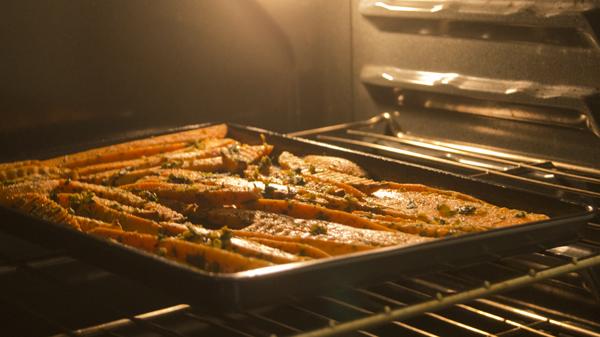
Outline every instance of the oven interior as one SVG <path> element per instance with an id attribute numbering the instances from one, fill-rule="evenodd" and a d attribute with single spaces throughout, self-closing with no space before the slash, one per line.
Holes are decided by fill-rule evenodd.
<path id="1" fill-rule="evenodd" d="M 2 3 L 0 70 L 0 109 L 6 122 L 0 124 L 1 159 L 20 159 L 40 150 L 57 151 L 66 145 L 85 144 L 107 137 L 131 137 L 167 127 L 210 121 L 231 121 L 279 131 L 597 206 L 600 199 L 600 59 L 598 38 L 600 5 L 599 1 L 522 1 L 396 0 L 276 1 L 270 0 L 218 2 L 198 1 L 137 1 L 17 2 Z M 496 256 L 492 262 L 454 267 L 315 296 L 298 298 L 242 312 L 219 313 L 209 307 L 190 306 L 148 287 L 82 262 L 60 250 L 50 250 L 0 232 L 0 275 L 3 329 L 17 335 L 156 336 L 326 336 L 330 335 L 405 336 L 493 335 L 498 336 L 599 336 L 600 328 L 600 219 L 589 222 L 577 243 L 521 256 Z"/>

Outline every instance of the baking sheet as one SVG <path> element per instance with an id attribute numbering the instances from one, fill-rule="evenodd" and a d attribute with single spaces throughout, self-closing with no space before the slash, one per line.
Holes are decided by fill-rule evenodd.
<path id="1" fill-rule="evenodd" d="M 442 239 L 407 247 L 388 247 L 312 261 L 281 265 L 231 274 L 210 273 L 123 245 L 101 239 L 0 207 L 1 230 L 50 247 L 64 249 L 74 256 L 112 271 L 137 280 L 178 297 L 184 302 L 222 310 L 242 309 L 287 299 L 290 295 L 303 296 L 346 286 L 362 285 L 420 272 L 452 268 L 508 255 L 537 251 L 576 240 L 581 229 L 594 215 L 592 207 L 572 203 L 522 190 L 484 182 L 442 171 L 308 140 L 294 138 L 255 128 L 230 124 L 228 136 L 243 142 L 260 144 L 260 133 L 265 135 L 269 143 L 275 145 L 274 158 L 282 151 L 289 151 L 297 155 L 322 154 L 344 157 L 356 162 L 367 170 L 372 177 L 406 183 L 420 183 L 439 188 L 463 192 L 497 205 L 550 215 L 549 220 Z M 91 147 L 117 143 L 116 139 L 106 139 L 96 144 L 86 144 Z M 200 126 L 157 131 L 155 135 L 180 131 Z M 70 153 L 83 148 L 66 146 L 61 152 Z M 49 156 L 48 151 L 38 159 Z"/>

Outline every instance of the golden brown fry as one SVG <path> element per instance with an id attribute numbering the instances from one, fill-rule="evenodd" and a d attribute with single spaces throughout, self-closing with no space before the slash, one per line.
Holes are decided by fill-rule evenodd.
<path id="1" fill-rule="evenodd" d="M 277 264 L 296 262 L 305 260 L 308 258 L 293 254 L 292 254 L 284 250 L 247 239 L 236 237 L 232 237 L 229 241 L 229 246 L 223 248 L 240 254 L 245 256 L 257 258 Z"/>
<path id="2" fill-rule="evenodd" d="M 114 159 L 108 156 L 103 157 L 103 162 L 87 165 L 78 165 L 74 167 L 79 176 L 84 176 L 102 172 L 110 171 L 125 168 L 138 168 L 149 167 L 159 165 L 164 160 L 160 157 L 155 155 L 157 153 L 162 153 L 174 151 L 182 149 L 189 145 L 186 143 L 176 143 L 174 144 L 169 144 L 153 146 L 150 148 L 137 148 L 126 153 L 114 155 Z"/>
<path id="3" fill-rule="evenodd" d="M 0 181 L 5 181 L 33 176 L 44 177 L 48 179 L 57 178 L 65 178 L 71 176 L 71 171 L 67 169 L 63 169 L 55 167 L 43 165 L 24 165 L 1 170 L 0 171 Z"/>
<path id="4" fill-rule="evenodd" d="M 164 199 L 176 200 L 185 203 L 195 203 L 203 207 L 215 207 L 219 206 L 243 203 L 252 200 L 257 200 L 260 196 L 260 192 L 244 188 L 232 188 L 234 187 L 221 188 L 217 186 L 193 185 L 172 184 L 163 182 L 150 181 L 122 186 L 120 187 L 127 190 L 137 190 L 148 191 L 156 194 L 159 199 Z"/>
<path id="5" fill-rule="evenodd" d="M 295 172 L 300 172 L 304 179 L 319 182 L 324 182 L 336 186 L 356 198 L 362 198 L 365 194 L 353 186 L 350 182 L 358 180 L 371 180 L 341 173 L 324 168 L 319 168 L 307 163 L 302 159 L 286 151 L 283 151 L 278 158 L 278 161 L 282 168 L 288 169 Z"/>
<path id="6" fill-rule="evenodd" d="M 297 255 L 301 256 L 305 256 L 317 259 L 318 258 L 323 258 L 331 256 L 322 250 L 304 243 L 286 241 L 282 241 L 260 237 L 248 237 L 249 240 L 255 241 L 268 246 L 275 248 Z"/>
<path id="7" fill-rule="evenodd" d="M 256 258 L 248 257 L 221 249 L 177 239 L 168 238 L 160 241 L 159 245 L 159 249 L 165 257 L 171 258 L 200 268 L 212 272 L 218 272 L 231 273 L 258 268 L 264 267 L 272 265 L 270 262 Z"/>
<path id="8" fill-rule="evenodd" d="M 393 229 L 406 233 L 429 237 L 442 237 L 454 235 L 458 235 L 467 233 L 467 228 L 462 228 L 459 226 L 452 224 L 441 225 L 437 224 L 431 224 L 416 220 L 408 220 L 404 218 L 398 218 L 391 216 L 374 214 L 360 211 L 356 211 L 352 213 L 387 227 Z"/>
<path id="9" fill-rule="evenodd" d="M 63 207 L 72 209 L 78 215 L 89 217 L 109 223 L 117 223 L 126 231 L 136 231 L 142 233 L 157 235 L 161 232 L 161 227 L 158 223 L 133 215 L 107 207 L 100 202 L 98 197 L 87 194 L 75 194 L 59 193 L 57 196 L 58 203 Z"/>
<path id="10" fill-rule="evenodd" d="M 172 144 L 179 143 L 180 149 L 192 143 L 208 138 L 224 138 L 227 132 L 227 126 L 223 124 L 213 126 L 160 136 L 133 141 L 89 150 L 69 155 L 52 158 L 43 162 L 47 165 L 53 165 L 71 168 L 113 161 L 126 160 L 138 157 L 144 154 L 148 155 L 168 151 L 173 151 Z M 140 148 L 145 149 L 140 152 Z"/>
<path id="11" fill-rule="evenodd" d="M 262 199 L 257 200 L 240 205 L 242 208 L 277 213 L 304 219 L 318 219 L 342 224 L 353 227 L 370 229 L 382 231 L 394 231 L 384 226 L 350 213 L 337 210 L 333 210 L 317 205 L 288 200 Z"/>
<path id="12" fill-rule="evenodd" d="M 304 157 L 303 156 L 303 160 L 310 165 L 314 165 L 315 167 L 319 167 L 359 177 L 367 177 L 366 171 L 361 167 L 355 163 L 347 159 L 338 157 L 331 156 L 313 155 L 308 155 Z"/>
<path id="13" fill-rule="evenodd" d="M 87 232 L 93 229 L 100 227 L 108 228 L 122 231 L 122 229 L 120 225 L 116 224 L 112 224 L 102 221 L 86 217 L 80 216 L 75 215 L 74 217 L 77 221 L 81 227 L 82 231 Z"/>
<path id="14" fill-rule="evenodd" d="M 156 214 L 155 220 L 160 221 L 167 221 L 176 222 L 185 220 L 184 216 L 169 208 L 155 202 L 147 200 L 128 191 L 118 188 L 86 183 L 78 181 L 65 181 L 57 188 L 57 192 L 76 193 L 88 191 L 102 198 L 112 200 L 122 204 L 142 209 Z M 149 197 L 156 198 L 155 195 L 149 194 Z"/>
<path id="15" fill-rule="evenodd" d="M 12 162 L 4 163 L 0 163 L 0 171 L 6 170 L 8 169 L 12 169 L 23 166 L 32 166 L 41 165 L 40 161 L 38 160 L 25 160 L 23 161 Z"/>
<path id="16" fill-rule="evenodd" d="M 222 272 L 229 273 L 264 267 L 273 265 L 267 261 L 255 258 L 248 257 L 232 252 L 208 246 L 198 243 L 194 243 L 178 239 L 170 238 L 160 240 L 155 236 L 147 234 L 120 231 L 115 229 L 98 227 L 91 230 L 89 233 L 101 237 L 113 239 L 121 243 L 147 251 L 152 253 L 157 252 L 164 257 L 182 262 L 212 272 Z"/>
<path id="17" fill-rule="evenodd" d="M 14 196 L 19 194 L 30 193 L 45 194 L 50 194 L 52 190 L 61 185 L 65 180 L 51 179 L 53 180 L 40 179 L 38 180 L 24 180 L 20 182 L 10 185 L 4 186 L 0 186 L 0 195 L 10 196 Z"/>
<path id="18" fill-rule="evenodd" d="M 437 193 L 466 201 L 481 203 L 483 203 L 483 201 L 474 197 L 459 192 L 448 190 L 443 190 L 435 188 L 420 184 L 404 184 L 386 181 L 382 181 L 377 184 L 373 184 L 365 188 L 365 193 L 370 194 L 374 194 L 377 190 L 386 189 L 397 190 L 407 192 Z"/>
<path id="19" fill-rule="evenodd" d="M 225 167 L 223 163 L 223 159 L 220 155 L 219 157 L 215 157 L 196 159 L 184 161 L 177 167 L 184 169 L 206 172 L 220 172 L 225 171 Z"/>
<path id="20" fill-rule="evenodd" d="M 221 151 L 223 164 L 226 170 L 230 172 L 241 172 L 246 169 L 248 165 L 257 161 L 261 158 L 270 154 L 273 150 L 273 146 L 265 143 L 261 145 L 250 145 L 244 144 L 231 146 Z"/>
<path id="21" fill-rule="evenodd" d="M 132 232 L 126 232 L 119 229 L 104 227 L 97 227 L 90 230 L 88 233 L 97 236 L 109 239 L 112 239 L 123 244 L 144 250 L 153 253 L 157 250 L 159 240 L 156 236 L 148 234 Z"/>
<path id="22" fill-rule="evenodd" d="M 119 170 L 123 169 L 127 171 L 142 169 L 159 166 L 176 167 L 182 166 L 187 162 L 192 162 L 195 160 L 220 156 L 222 147 L 238 143 L 234 140 L 229 138 L 223 139 L 205 139 L 197 145 L 185 148 L 178 146 L 182 144 L 187 146 L 187 143 L 170 144 L 174 147 L 174 151 L 164 151 L 159 154 L 152 155 L 143 152 L 143 156 L 138 156 L 130 160 L 113 161 L 109 162 L 79 167 L 76 170 L 79 176 L 86 176 L 103 172 Z"/>
<path id="23" fill-rule="evenodd" d="M 233 230 L 234 235 L 242 237 L 266 239 L 268 240 L 289 242 L 305 244 L 316 248 L 332 256 L 339 255 L 361 251 L 368 250 L 375 248 L 374 246 L 370 246 L 358 244 L 349 244 L 323 240 L 316 239 L 308 237 L 290 237 L 277 235 L 273 235 L 256 232 L 250 232 L 239 230 Z"/>
<path id="24" fill-rule="evenodd" d="M 47 196 L 35 193 L 25 193 L 23 194 L 8 196 L 0 195 L 0 205 L 17 210 L 18 212 L 36 217 L 53 223 L 67 226 L 77 230 L 81 230 L 80 226 L 76 219 L 64 208 L 49 198 Z"/>

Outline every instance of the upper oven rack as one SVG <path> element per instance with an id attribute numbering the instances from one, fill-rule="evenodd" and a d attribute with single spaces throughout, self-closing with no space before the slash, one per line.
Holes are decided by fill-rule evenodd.
<path id="1" fill-rule="evenodd" d="M 385 112 L 366 120 L 340 124 L 290 133 L 289 135 L 301 137 L 312 136 L 319 140 L 363 148 L 379 152 L 385 155 L 399 155 L 419 159 L 431 163 L 436 163 L 459 169 L 465 169 L 475 176 L 481 174 L 500 177 L 553 189 L 594 197 L 600 197 L 600 192 L 568 185 L 559 181 L 553 182 L 548 180 L 557 176 L 600 185 L 600 170 L 595 168 L 511 153 L 468 145 L 413 136 L 403 133 L 395 118 L 399 112 L 389 113 Z M 395 136 L 389 136 L 369 131 L 355 130 L 359 127 L 371 128 L 384 123 Z M 538 172 L 542 175 L 535 178 L 522 175 L 522 169 Z M 379 141 L 374 142 L 352 139 L 352 135 Z M 329 135 L 325 133 L 335 132 L 346 132 L 341 135 Z M 434 151 L 435 155 L 424 153 L 423 150 Z M 400 148 L 401 145 L 406 145 L 415 150 Z"/>

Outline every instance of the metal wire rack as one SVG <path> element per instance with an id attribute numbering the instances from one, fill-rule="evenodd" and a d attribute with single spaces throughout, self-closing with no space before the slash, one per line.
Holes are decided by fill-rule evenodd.
<path id="1" fill-rule="evenodd" d="M 207 308 L 194 307 L 176 302 L 138 284 L 133 283 L 55 252 L 40 251 L 24 259 L 15 259 L 1 253 L 0 282 L 4 290 L 0 298 L 5 310 L 19 311 L 21 317 L 26 317 L 26 325 L 19 319 L 7 320 L 3 328 L 17 327 L 21 335 L 27 335 L 27 328 L 51 331 L 63 336 L 318 336 L 345 335 L 380 336 L 445 336 L 449 335 L 472 336 L 482 335 L 489 336 L 600 336 L 600 316 L 597 305 L 584 290 L 591 285 L 592 269 L 585 269 L 600 262 L 600 246 L 595 242 L 579 243 L 571 260 L 563 255 L 543 253 L 501 259 L 497 261 L 434 273 L 408 277 L 362 288 L 341 289 L 333 293 L 307 298 L 290 298 L 287 302 L 237 313 L 216 313 Z M 533 282 L 534 286 L 519 290 L 510 289 Z M 503 294 L 489 296 L 501 290 Z M 587 272 L 575 274 L 578 269 Z M 556 295 L 548 297 L 548 291 Z"/>
<path id="2" fill-rule="evenodd" d="M 380 153 L 384 155 L 419 160 L 425 162 L 430 165 L 439 164 L 451 169 L 459 169 L 466 170 L 470 175 L 475 176 L 482 174 L 505 178 L 512 180 L 592 197 L 600 198 L 600 170 L 593 168 L 528 156 L 492 149 L 413 136 L 402 132 L 400 127 L 394 119 L 398 112 L 390 113 L 386 112 L 367 120 L 341 124 L 291 133 L 290 135 L 303 137 L 312 136 L 317 139 Z M 556 178 L 565 178 L 580 182 L 593 184 L 587 188 L 575 187 L 560 181 L 555 182 Z M 392 135 L 386 135 L 377 131 L 369 130 L 379 124 L 385 124 Z M 535 175 L 523 174 L 523 169 Z M 367 131 L 358 129 L 366 127 Z M 338 132 L 332 136 L 331 132 Z"/>
<path id="3" fill-rule="evenodd" d="M 335 292 L 312 297 L 290 298 L 285 302 L 241 312 L 218 313 L 208 308 L 188 305 L 141 285 L 76 260 L 59 251 L 49 251 L 14 238 L 2 237 L 0 251 L 0 301 L 4 317 L 12 317 L 3 326 L 8 331 L 18 331 L 18 335 L 113 336 L 388 336 L 600 336 L 600 270 L 592 267 L 600 265 L 600 224 L 590 222 L 580 241 L 571 245 L 521 256 L 501 257 L 489 262 L 460 267 L 450 266 L 445 270 L 410 276 L 360 288 L 344 288 Z M 295 135 L 310 135 L 326 140 L 452 167 L 480 177 L 504 178 L 523 177 L 531 185 L 596 198 L 599 173 L 594 169 L 498 152 L 414 137 L 396 132 L 396 137 L 373 132 L 373 126 L 383 124 L 394 132 L 392 114 L 382 114 L 369 120 L 300 132 Z M 568 185 L 573 180 L 585 185 Z"/>

